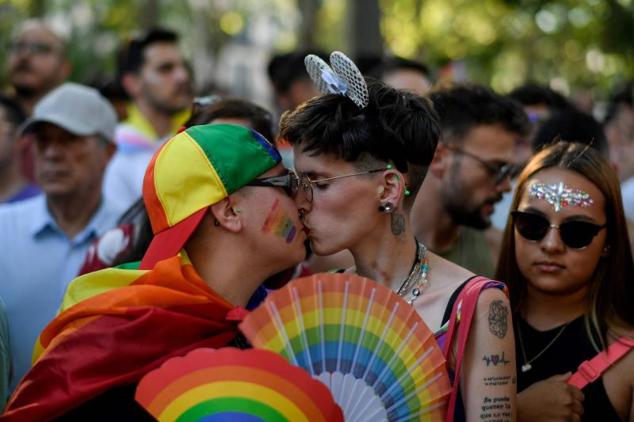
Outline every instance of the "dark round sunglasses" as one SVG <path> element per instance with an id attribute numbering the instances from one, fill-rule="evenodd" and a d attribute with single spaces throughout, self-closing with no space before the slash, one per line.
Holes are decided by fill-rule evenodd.
<path id="1" fill-rule="evenodd" d="M 567 221 L 559 225 L 551 224 L 549 220 L 540 215 L 533 213 L 518 211 L 514 211 L 511 213 L 513 221 L 515 227 L 521 236 L 530 241 L 539 241 L 543 239 L 551 228 L 558 229 L 560 237 L 564 244 L 568 247 L 576 249 L 580 249 L 588 246 L 592 242 L 594 238 L 606 225 L 598 225 L 593 223 L 582 221 Z"/>

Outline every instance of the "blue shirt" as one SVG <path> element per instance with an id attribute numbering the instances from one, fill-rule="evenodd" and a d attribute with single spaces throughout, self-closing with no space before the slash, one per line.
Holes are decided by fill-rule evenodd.
<path id="1" fill-rule="evenodd" d="M 21 190 L 5 201 L 5 203 L 12 203 L 21 201 L 35 196 L 41 193 L 39 187 L 33 184 L 26 184 Z"/>
<path id="2" fill-rule="evenodd" d="M 32 351 L 39 334 L 56 314 L 68 283 L 76 276 L 83 261 L 87 250 L 93 240 L 115 225 L 123 210 L 117 205 L 104 200 L 85 228 L 71 240 L 61 230 L 48 210 L 44 194 L 18 203 L 0 206 L 0 295 L 5 303 L 9 327 L 13 372 L 10 388 L 12 390 L 31 366 Z"/>
<path id="3" fill-rule="evenodd" d="M 11 368 L 10 361 L 9 339 L 8 322 L 6 316 L 4 303 L 0 297 L 0 413 L 3 411 L 8 397 L 8 384 L 10 377 L 9 377 Z"/>

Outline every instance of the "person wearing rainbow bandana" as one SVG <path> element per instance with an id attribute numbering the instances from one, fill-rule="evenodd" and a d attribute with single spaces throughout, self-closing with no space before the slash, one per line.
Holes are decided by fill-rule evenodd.
<path id="1" fill-rule="evenodd" d="M 245 312 L 243 307 L 264 279 L 305 259 L 304 233 L 293 198 L 297 190 L 297 179 L 282 166 L 279 152 L 259 133 L 241 126 L 216 124 L 192 127 L 175 136 L 156 152 L 146 171 L 142 193 L 155 237 L 142 261 L 87 274 L 74 280 L 68 288 L 60 313 L 42 332 L 34 351 L 34 365 L 17 388 L 0 421 L 44 420 L 60 418 L 70 420 L 141 420 L 151 418 L 133 399 L 136 385 L 141 377 L 168 359 L 201 347 L 242 346 L 237 326 Z"/>

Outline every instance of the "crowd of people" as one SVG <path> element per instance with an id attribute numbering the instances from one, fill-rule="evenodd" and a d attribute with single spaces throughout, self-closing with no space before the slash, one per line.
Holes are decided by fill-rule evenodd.
<path id="1" fill-rule="evenodd" d="M 250 347 L 238 331 L 238 322 L 274 289 L 299 276 L 327 271 L 358 274 L 387 286 L 413 307 L 441 342 L 472 284 L 484 276 L 463 359 L 448 346 L 447 366 L 459 396 L 451 413 L 456 420 L 631 420 L 634 416 L 634 271 L 632 245 L 634 222 L 634 84 L 627 83 L 611 97 L 603 122 L 549 87 L 530 83 L 503 94 L 479 84 L 437 85 L 428 66 L 393 56 L 354 64 L 342 75 L 323 68 L 316 81 L 304 64 L 328 59 L 323 53 L 299 52 L 274 55 L 267 69 L 276 103 L 270 111 L 246 98 L 232 98 L 208 91 L 195 98 L 191 74 L 175 32 L 162 28 L 151 29 L 121 45 L 117 55 L 117 70 L 111 82 L 92 87 L 67 81 L 71 67 L 66 41 L 42 21 L 30 20 L 19 26 L 10 44 L 8 67 L 10 89 L 0 97 L 0 250 L 0 395 L 0 421 L 59 420 L 154 420 L 133 398 L 139 379 L 168 359 L 201 347 Z M 504 413 L 491 412 L 490 402 L 505 403 Z"/>

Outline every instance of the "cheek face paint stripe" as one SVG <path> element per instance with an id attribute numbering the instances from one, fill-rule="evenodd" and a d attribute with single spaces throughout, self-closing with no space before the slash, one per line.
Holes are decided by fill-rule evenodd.
<path id="1" fill-rule="evenodd" d="M 270 211 L 261 228 L 262 232 L 267 233 L 272 233 L 277 236 L 285 239 L 286 243 L 291 243 L 297 235 L 297 229 L 290 218 L 279 208 L 279 199 L 276 199 Z"/>

